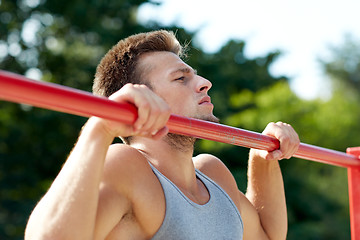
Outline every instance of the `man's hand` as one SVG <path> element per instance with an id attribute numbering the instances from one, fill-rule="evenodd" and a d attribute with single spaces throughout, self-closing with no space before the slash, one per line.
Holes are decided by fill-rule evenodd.
<path id="1" fill-rule="evenodd" d="M 113 137 L 123 136 L 124 137 L 137 135 L 142 136 L 151 137 L 155 139 L 158 139 L 164 136 L 168 133 L 168 128 L 165 126 L 170 116 L 170 109 L 166 102 L 152 91 L 146 85 L 131 84 L 127 84 L 108 98 L 111 100 L 121 102 L 128 102 L 134 104 L 138 109 L 138 117 L 133 125 L 129 125 L 102 119 L 97 119 L 102 125 L 107 133 Z"/>
<path id="2" fill-rule="evenodd" d="M 275 123 L 271 122 L 273 123 L 269 123 L 262 133 L 263 134 L 278 139 L 280 143 L 280 148 L 276 150 L 270 152 L 262 150 L 258 150 L 252 149 L 252 154 L 257 155 L 262 158 L 266 160 L 280 160 L 285 158 L 287 159 L 291 158 L 298 149 L 300 142 L 299 138 L 297 134 L 293 128 L 288 124 L 280 122 Z"/>

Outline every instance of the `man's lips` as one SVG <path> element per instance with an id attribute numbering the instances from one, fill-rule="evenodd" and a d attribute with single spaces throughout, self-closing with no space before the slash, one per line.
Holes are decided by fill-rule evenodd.
<path id="1" fill-rule="evenodd" d="M 199 104 L 204 104 L 208 103 L 211 104 L 211 98 L 208 96 L 206 96 L 202 98 L 199 102 Z"/>

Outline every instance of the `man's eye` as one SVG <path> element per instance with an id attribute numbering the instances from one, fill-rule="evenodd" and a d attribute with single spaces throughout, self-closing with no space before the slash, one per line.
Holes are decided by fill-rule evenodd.
<path id="1" fill-rule="evenodd" d="M 174 80 L 179 81 L 184 81 L 185 79 L 185 77 L 183 76 Z"/>

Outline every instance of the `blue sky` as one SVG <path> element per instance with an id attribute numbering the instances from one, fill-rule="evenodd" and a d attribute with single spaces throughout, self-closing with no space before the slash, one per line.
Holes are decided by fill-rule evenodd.
<path id="1" fill-rule="evenodd" d="M 280 0 L 253 0 L 249 1 L 239 0 L 223 0 L 219 1 L 207 0 L 159 0 L 162 4 L 158 6 L 147 4 L 142 5 L 139 10 L 138 19 L 143 22 L 154 20 L 166 24 L 176 24 L 191 30 L 199 30 L 195 40 L 205 51 L 212 52 L 216 51 L 231 38 L 246 41 L 245 53 L 250 58 L 263 55 L 275 50 L 281 50 L 284 54 L 271 66 L 271 74 L 276 75 L 285 75 L 291 78 L 291 87 L 299 96 L 307 99 L 329 96 L 330 85 L 319 64 L 317 59 L 330 59 L 329 46 L 340 46 L 344 41 L 345 34 L 350 34 L 356 39 L 360 39 L 360 1 L 354 0 L 304 0 L 300 1 Z"/>

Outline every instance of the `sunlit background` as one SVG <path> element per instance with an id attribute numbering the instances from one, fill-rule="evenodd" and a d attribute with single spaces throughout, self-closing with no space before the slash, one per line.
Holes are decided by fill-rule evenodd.
<path id="1" fill-rule="evenodd" d="M 214 112 L 224 124 L 257 132 L 261 132 L 270 121 L 288 122 L 296 129 L 302 142 L 341 151 L 348 147 L 360 145 L 360 13 L 360 0 L 316 0 L 312 1 L 258 0 L 247 1 L 235 0 L 208 1 L 202 0 L 108 0 L 104 1 L 74 0 L 0 0 L 0 68 L 39 80 L 63 85 L 90 92 L 96 67 L 102 57 L 116 42 L 132 34 L 165 28 L 176 32 L 180 42 L 189 44 L 189 57 L 185 60 L 202 75 L 213 82 L 210 94 L 215 107 Z M 22 239 L 27 220 L 34 206 L 47 190 L 62 166 L 77 139 L 81 128 L 88 119 L 25 105 L 0 101 L 0 239 Z M 286 191 L 289 225 L 288 240 L 329 240 L 350 239 L 350 231 L 346 169 L 293 158 L 280 162 Z M 195 148 L 196 154 L 206 152 L 216 155 L 227 165 L 235 177 L 240 190 L 246 191 L 246 178 L 248 149 L 216 142 L 200 140 Z"/>
<path id="2" fill-rule="evenodd" d="M 249 1 L 241 0 L 237 1 L 231 0 L 212 1 L 206 0 L 158 0 L 162 5 L 145 4 L 140 7 L 138 18 L 141 22 L 156 21 L 167 25 L 176 24 L 192 31 L 197 31 L 195 40 L 198 46 L 209 52 L 216 51 L 231 38 L 245 40 L 247 45 L 245 51 L 248 57 L 260 56 L 274 50 L 279 50 L 284 53 L 271 67 L 271 73 L 276 76 L 285 75 L 291 78 L 291 87 L 301 98 L 312 99 L 318 97 L 328 97 L 330 86 L 318 62 L 318 58 L 329 59 L 329 47 L 337 46 L 344 42 L 344 36 L 348 34 L 354 37 L 360 38 L 360 16 L 359 12 L 360 6 L 360 1 L 354 0 L 315 0 L 292 1 L 286 0 L 255 0 Z"/>

